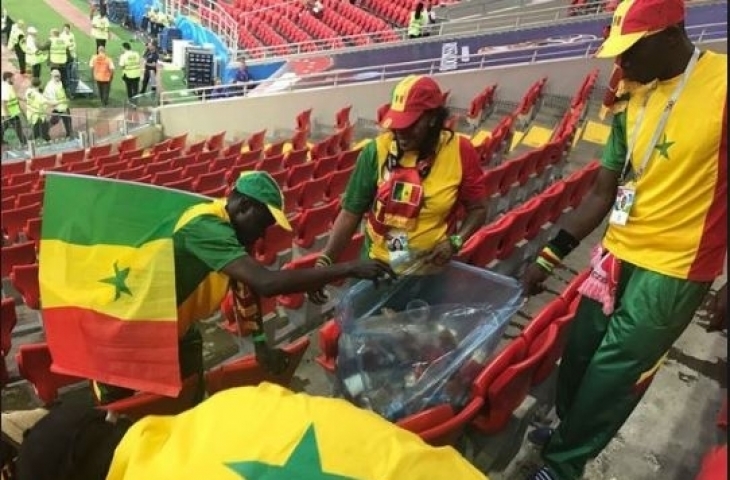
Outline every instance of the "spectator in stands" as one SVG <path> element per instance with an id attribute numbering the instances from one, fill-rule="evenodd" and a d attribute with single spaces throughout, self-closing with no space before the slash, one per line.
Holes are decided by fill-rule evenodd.
<path id="1" fill-rule="evenodd" d="M 432 3 L 430 0 L 427 4 L 426 9 L 426 14 L 429 26 L 431 24 L 435 24 L 436 22 L 436 14 L 432 7 L 433 7 Z M 428 30 L 426 33 L 429 34 Z"/>
<path id="2" fill-rule="evenodd" d="M 128 419 L 119 419 L 114 423 L 106 419 L 104 412 L 91 406 L 70 402 L 60 403 L 45 410 L 7 412 L 2 415 L 3 444 L 17 451 L 17 480 L 159 480 L 284 479 L 289 480 L 344 479 L 349 478 L 386 480 L 431 479 L 477 480 L 486 478 L 454 449 L 431 447 L 414 435 L 372 413 L 356 407 L 343 400 L 294 393 L 277 385 L 262 385 L 228 389 L 218 393 L 197 407 L 177 415 L 144 417 L 132 425 Z"/>
<path id="3" fill-rule="evenodd" d="M 449 113 L 444 105 L 442 91 L 434 79 L 426 76 L 409 76 L 398 83 L 394 90 L 390 107 L 383 117 L 382 127 L 388 129 L 367 144 L 360 154 L 344 195 L 340 212 L 335 221 L 331 235 L 317 262 L 318 265 L 329 265 L 338 261 L 367 212 L 365 249 L 363 256 L 387 262 L 396 269 L 416 259 L 422 259 L 439 266 L 448 262 L 461 248 L 463 244 L 486 220 L 486 194 L 478 155 L 468 139 L 443 128 Z M 465 208 L 465 216 L 459 228 L 453 223 L 454 213 L 461 207 Z M 311 301 L 322 304 L 327 300 L 324 292 L 310 292 Z M 397 244 L 400 248 L 396 250 L 391 247 Z"/>
<path id="4" fill-rule="evenodd" d="M 537 480 L 576 480 L 581 477 L 587 461 L 602 451 L 636 407 L 671 347 L 691 321 L 714 279 L 722 274 L 727 245 L 727 56 L 709 51 L 702 52 L 693 45 L 684 28 L 684 0 L 626 0 L 617 7 L 610 35 L 596 54 L 600 57 L 617 57 L 625 78 L 644 85 L 615 102 L 612 128 L 594 188 L 562 223 L 560 230 L 522 277 L 527 294 L 535 294 L 559 262 L 609 216 L 609 226 L 594 258 L 592 274 L 579 290 L 582 294 L 559 369 L 556 407 L 561 423 L 556 429 L 536 429 L 528 438 L 541 445 L 546 466 L 530 478 Z M 615 200 L 628 194 L 633 198 L 628 215 L 616 214 Z"/>
<path id="5" fill-rule="evenodd" d="M 131 44 L 125 41 L 122 45 L 124 51 L 120 57 L 119 61 L 119 65 L 123 72 L 122 78 L 125 83 L 127 95 L 129 101 L 139 93 L 139 86 L 142 69 L 142 59 L 139 53 L 131 49 Z"/>
<path id="6" fill-rule="evenodd" d="M 142 84 L 142 88 L 139 94 L 145 94 L 150 81 L 152 81 L 152 85 L 151 89 L 154 93 L 156 90 L 157 78 L 157 69 L 159 61 L 159 54 L 157 50 L 156 42 L 152 41 L 147 43 L 147 48 L 143 54 L 144 62 L 144 72 Z"/>
<path id="7" fill-rule="evenodd" d="M 163 23 L 164 19 L 164 14 L 161 13 L 158 8 L 153 8 L 148 14 L 149 21 L 150 27 L 150 33 L 155 40 L 161 31 L 164 27 Z"/>
<path id="8" fill-rule="evenodd" d="M 16 23 L 12 25 L 8 39 L 8 48 L 13 50 L 18 61 L 20 75 L 26 75 L 26 64 L 25 41 L 25 20 L 19 19 Z"/>
<path id="9" fill-rule="evenodd" d="M 29 26 L 27 29 L 24 43 L 25 47 L 24 48 L 26 60 L 31 69 L 32 77 L 36 78 L 40 78 L 41 74 L 41 66 L 46 61 L 47 55 L 38 47 L 37 30 L 34 26 Z"/>
<path id="10" fill-rule="evenodd" d="M 105 48 L 106 47 L 100 46 L 97 49 L 97 54 L 93 56 L 89 63 L 92 70 L 92 74 L 97 86 L 99 96 L 103 106 L 108 106 L 109 100 L 111 82 L 113 78 L 115 66 L 111 58 L 106 55 Z"/>
<path id="11" fill-rule="evenodd" d="M 208 98 L 212 100 L 213 99 L 217 99 L 226 98 L 231 96 L 231 94 L 228 87 L 222 83 L 220 77 L 217 77 L 214 82 L 214 88 L 210 92 Z"/>
<path id="12" fill-rule="evenodd" d="M 407 32 L 409 38 L 419 38 L 428 34 L 424 30 L 428 24 L 428 15 L 424 13 L 424 4 L 420 2 L 416 4 L 415 10 L 411 13 L 408 25 Z"/>
<path id="13" fill-rule="evenodd" d="M 60 73 L 57 69 L 51 70 L 51 77 L 44 90 L 44 95 L 48 102 L 53 108 L 49 123 L 49 129 L 61 121 L 65 130 L 66 137 L 71 138 L 73 135 L 71 114 L 69 106 L 69 101 L 62 82 Z"/>
<path id="14" fill-rule="evenodd" d="M 291 227 L 283 211 L 283 194 L 273 178 L 267 172 L 255 171 L 241 174 L 227 200 L 203 203 L 193 207 L 180 218 L 174 238 L 176 286 L 178 294 L 178 321 L 182 335 L 180 341 L 181 372 L 184 378 L 196 373 L 202 374 L 202 339 L 195 322 L 208 318 L 218 310 L 228 288 L 229 280 L 240 286 L 247 292 L 245 309 L 260 328 L 253 339 L 259 362 L 275 361 L 263 356 L 268 350 L 262 324 L 259 296 L 268 297 L 320 288 L 333 281 L 348 278 L 372 279 L 393 274 L 387 265 L 375 261 L 353 262 L 324 269 L 312 269 L 276 272 L 267 269 L 246 253 L 253 251 L 253 246 L 269 227 L 276 223 L 288 231 Z M 96 383 L 95 391 L 101 404 L 134 394 L 130 390 Z"/>
<path id="15" fill-rule="evenodd" d="M 107 17 L 106 8 L 101 8 L 95 12 L 91 22 L 91 35 L 95 40 L 97 51 L 99 47 L 105 47 L 106 43 L 109 39 L 109 35 L 110 23 Z"/>
<path id="16" fill-rule="evenodd" d="M 60 36 L 60 32 L 57 28 L 50 29 L 50 37 L 48 41 L 41 49 L 49 51 L 49 67 L 53 70 L 60 72 L 62 83 L 65 89 L 68 86 L 67 71 L 67 66 L 69 55 L 69 45 L 65 39 Z"/>
<path id="17" fill-rule="evenodd" d="M 41 87 L 41 80 L 36 77 L 32 79 L 30 87 L 26 90 L 26 104 L 28 120 L 31 127 L 33 140 L 44 139 L 42 140 L 50 141 L 48 117 L 49 102 L 40 91 Z"/>
<path id="18" fill-rule="evenodd" d="M 311 4 L 311 11 L 313 16 L 318 19 L 322 19 L 324 12 L 324 6 L 321 0 L 314 0 Z"/>
<path id="19" fill-rule="evenodd" d="M 233 95 L 243 95 L 249 90 L 255 87 L 251 81 L 252 79 L 247 66 L 245 60 L 242 59 L 239 66 L 236 70 L 232 83 L 238 86 L 233 88 Z"/>
<path id="20" fill-rule="evenodd" d="M 20 105 L 20 100 L 15 89 L 14 82 L 14 73 L 6 70 L 2 75 L 3 82 L 2 83 L 1 99 L 2 113 L 2 143 L 6 145 L 5 133 L 8 128 L 13 128 L 16 134 L 17 138 L 22 146 L 27 142 L 23 131 L 22 122 L 22 111 Z"/>

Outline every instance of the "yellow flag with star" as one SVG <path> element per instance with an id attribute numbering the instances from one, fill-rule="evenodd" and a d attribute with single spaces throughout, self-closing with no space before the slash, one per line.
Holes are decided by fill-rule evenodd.
<path id="1" fill-rule="evenodd" d="M 349 480 L 488 480 L 485 476 L 451 447 L 432 447 L 415 434 L 407 431 L 371 412 L 358 408 L 344 400 L 294 393 L 277 385 L 264 383 L 256 387 L 240 387 L 219 392 L 192 409 L 175 416 L 151 416 L 141 419 L 131 427 L 117 447 L 106 480 Z"/>
<path id="2" fill-rule="evenodd" d="M 177 346 L 178 338 L 173 239 L 174 223 L 187 208 L 205 201 L 205 197 L 155 186 L 95 177 L 47 172 L 44 194 L 39 261 L 39 276 L 43 323 L 55 371 L 137 390 L 176 397 L 181 387 Z"/>

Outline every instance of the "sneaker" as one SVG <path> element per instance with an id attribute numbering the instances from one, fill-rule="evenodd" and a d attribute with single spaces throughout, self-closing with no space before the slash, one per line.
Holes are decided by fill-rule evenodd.
<path id="1" fill-rule="evenodd" d="M 556 476 L 555 478 L 547 467 L 542 467 L 527 478 L 527 480 L 556 480 Z"/>
<path id="2" fill-rule="evenodd" d="M 541 447 L 546 445 L 549 441 L 553 434 L 555 430 L 554 428 L 546 427 L 538 427 L 528 433 L 527 438 L 532 444 L 536 445 Z"/>

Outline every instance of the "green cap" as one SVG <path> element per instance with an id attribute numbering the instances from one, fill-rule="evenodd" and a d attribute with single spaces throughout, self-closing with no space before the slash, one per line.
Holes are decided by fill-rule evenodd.
<path id="1" fill-rule="evenodd" d="M 284 199 L 282 191 L 271 175 L 264 171 L 243 171 L 235 184 L 235 189 L 240 193 L 245 195 L 266 205 L 278 225 L 288 231 L 293 230 L 283 210 L 284 204 Z"/>

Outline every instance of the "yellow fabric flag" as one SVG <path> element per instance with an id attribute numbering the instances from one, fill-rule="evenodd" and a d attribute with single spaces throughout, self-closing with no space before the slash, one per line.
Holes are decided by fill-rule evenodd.
<path id="1" fill-rule="evenodd" d="M 294 393 L 279 386 L 265 383 L 255 387 L 244 387 L 222 391 L 187 412 L 171 417 L 152 416 L 144 418 L 131 427 L 116 450 L 107 480 L 242 480 L 486 480 L 485 476 L 450 447 L 433 448 L 412 433 L 402 429 L 371 412 L 360 409 L 343 400 Z"/>

